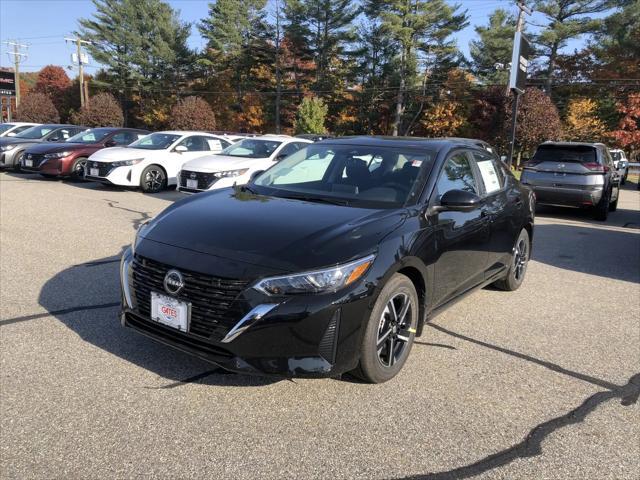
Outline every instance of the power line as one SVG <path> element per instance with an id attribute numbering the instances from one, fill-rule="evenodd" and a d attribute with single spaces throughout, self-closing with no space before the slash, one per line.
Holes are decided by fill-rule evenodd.
<path id="1" fill-rule="evenodd" d="M 19 43 L 16 41 L 6 41 L 4 42 L 8 47 L 13 47 L 13 51 L 8 51 L 7 54 L 9 56 L 13 56 L 14 66 L 14 80 L 15 86 L 16 104 L 16 108 L 18 108 L 20 101 L 20 79 L 19 70 L 20 64 L 28 58 L 26 53 L 22 53 L 20 50 L 24 49 L 28 49 L 29 45 Z M 10 114 L 11 108 L 9 108 L 9 118 Z"/>
<path id="2" fill-rule="evenodd" d="M 93 43 L 92 42 L 79 38 L 72 38 L 64 37 L 65 42 L 73 42 L 76 44 L 77 54 L 77 63 L 79 71 L 80 98 L 81 102 L 81 108 L 84 107 L 88 99 L 87 90 L 86 92 L 85 85 L 83 68 L 83 64 L 86 63 L 83 58 L 82 45 L 85 44 L 89 45 Z"/>

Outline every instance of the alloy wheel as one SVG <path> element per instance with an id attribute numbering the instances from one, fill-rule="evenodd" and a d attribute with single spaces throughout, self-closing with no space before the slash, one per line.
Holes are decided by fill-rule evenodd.
<path id="1" fill-rule="evenodd" d="M 150 170 L 146 173 L 145 178 L 145 184 L 148 190 L 154 191 L 158 189 L 162 186 L 163 179 L 162 176 L 162 172 L 154 169 L 155 170 Z"/>
<path id="2" fill-rule="evenodd" d="M 514 256 L 514 275 L 516 280 L 520 281 L 524 276 L 526 269 L 528 257 L 528 245 L 526 240 L 521 238 L 517 244 Z"/>
<path id="3" fill-rule="evenodd" d="M 73 175 L 78 178 L 80 178 L 84 177 L 85 170 L 87 162 L 86 160 L 79 160 L 75 165 Z"/>
<path id="4" fill-rule="evenodd" d="M 411 335 L 410 331 L 413 306 L 409 295 L 402 293 L 398 293 L 389 300 L 382 313 L 378 326 L 377 347 L 378 359 L 383 367 L 390 368 L 402 357 L 409 342 Z"/>

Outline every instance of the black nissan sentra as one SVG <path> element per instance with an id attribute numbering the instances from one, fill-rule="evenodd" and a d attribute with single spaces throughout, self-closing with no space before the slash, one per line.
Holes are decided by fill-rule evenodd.
<path id="1" fill-rule="evenodd" d="M 122 323 L 155 339 L 233 371 L 288 376 L 325 377 L 351 372 L 369 382 L 383 382 L 395 376 L 406 362 L 415 337 L 421 335 L 425 322 L 446 306 L 475 289 L 491 283 L 504 290 L 516 290 L 523 282 L 531 249 L 534 218 L 534 199 L 530 190 L 519 183 L 495 155 L 471 140 L 359 137 L 326 140 L 307 146 L 258 175 L 247 185 L 205 193 L 177 202 L 139 229 L 134 245 L 124 253 L 121 265 L 123 302 Z"/>

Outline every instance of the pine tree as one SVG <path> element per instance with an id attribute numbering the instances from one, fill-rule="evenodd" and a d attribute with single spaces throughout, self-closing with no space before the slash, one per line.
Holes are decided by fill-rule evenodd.
<path id="1" fill-rule="evenodd" d="M 92 42 L 87 48 L 94 59 L 105 67 L 112 89 L 120 94 L 122 103 L 126 105 L 135 93 L 142 103 L 140 117 L 152 122 L 154 109 L 165 107 L 167 94 L 166 90 L 174 90 L 186 81 L 194 57 L 186 44 L 190 31 L 190 24 L 180 22 L 178 13 L 162 0 L 93 0 L 96 10 L 92 18 L 79 20 L 81 36 Z"/>
<path id="2" fill-rule="evenodd" d="M 489 24 L 485 26 L 478 26 L 474 29 L 479 38 L 470 42 L 470 53 L 472 60 L 472 70 L 478 77 L 487 83 L 496 84 L 506 84 L 508 80 L 508 64 L 511 60 L 512 49 L 516 23 L 516 19 L 506 11 L 502 9 L 497 9 L 489 16 Z"/>
<path id="3" fill-rule="evenodd" d="M 533 6 L 536 12 L 542 13 L 547 20 L 547 24 L 535 40 L 542 55 L 547 58 L 545 72 L 546 78 L 545 83 L 547 94 L 551 92 L 557 68 L 557 60 L 561 50 L 566 47 L 569 41 L 584 34 L 596 32 L 602 26 L 603 20 L 595 16 L 609 9 L 615 4 L 615 0 L 536 0 Z"/>
<path id="4" fill-rule="evenodd" d="M 467 26 L 467 13 L 457 13 L 458 5 L 451 6 L 443 0 L 370 0 L 367 8 L 371 11 L 378 12 L 383 32 L 389 36 L 397 46 L 399 53 L 397 57 L 397 90 L 391 134 L 396 135 L 403 131 L 403 120 L 407 99 L 407 90 L 415 85 L 418 65 L 418 53 L 425 55 L 430 67 L 437 67 L 442 63 L 449 63 L 455 53 L 455 44 L 449 40 L 450 35 Z M 425 81 L 427 76 L 425 71 Z"/>

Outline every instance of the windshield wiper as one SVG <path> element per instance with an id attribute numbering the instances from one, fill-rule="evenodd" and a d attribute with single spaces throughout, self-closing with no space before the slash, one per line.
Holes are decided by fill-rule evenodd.
<path id="1" fill-rule="evenodd" d="M 255 195 L 258 195 L 258 193 L 247 185 L 244 185 L 239 188 L 243 191 L 247 191 Z"/>
<path id="2" fill-rule="evenodd" d="M 324 203 L 343 206 L 348 206 L 350 201 L 342 199 L 337 199 L 325 197 L 319 197 L 304 195 L 299 195 L 288 194 L 284 195 L 276 195 L 281 198 L 293 199 L 311 202 L 320 203 Z"/>

